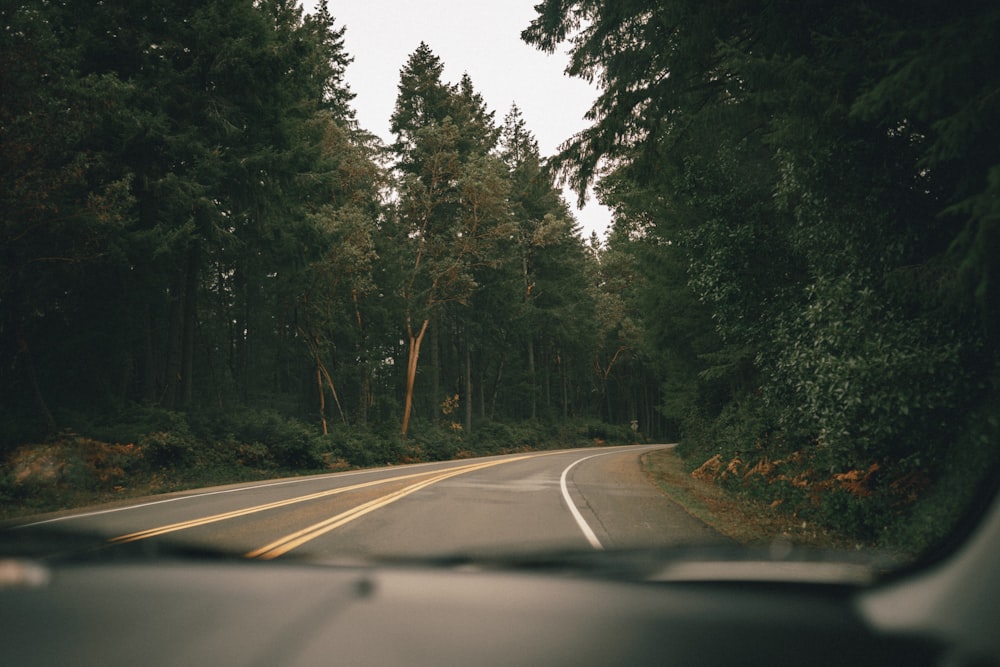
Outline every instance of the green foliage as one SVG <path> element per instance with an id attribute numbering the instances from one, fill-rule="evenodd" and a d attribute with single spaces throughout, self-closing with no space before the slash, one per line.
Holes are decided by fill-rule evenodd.
<path id="1" fill-rule="evenodd" d="M 323 457 L 329 462 L 343 461 L 354 467 L 370 467 L 395 463 L 399 461 L 403 448 L 402 441 L 397 432 L 382 433 L 370 428 L 337 425 L 330 429 L 328 434 L 320 437 L 319 441 Z"/>
<path id="2" fill-rule="evenodd" d="M 428 460 L 437 461 L 454 459 L 463 449 L 463 438 L 461 429 L 454 424 L 416 420 L 412 433 L 408 435 L 404 455 L 407 460 Z"/>
<path id="3" fill-rule="evenodd" d="M 518 428 L 514 425 L 500 422 L 487 422 L 482 424 L 478 424 L 470 441 L 473 450 L 485 454 L 498 454 L 508 450 L 522 446 L 532 446 L 536 444 L 535 434 L 528 432 L 527 421 Z"/>
<path id="4" fill-rule="evenodd" d="M 138 444 L 152 469 L 157 470 L 182 470 L 191 466 L 197 461 L 198 449 L 197 443 L 191 438 L 182 433 L 167 431 L 153 431 L 143 434 L 138 440 Z"/>
<path id="5" fill-rule="evenodd" d="M 948 455 L 942 459 L 938 473 L 933 484 L 906 507 L 903 520 L 886 527 L 881 536 L 882 543 L 905 553 L 927 553 L 933 557 L 935 551 L 945 552 L 965 537 L 965 532 L 974 529 L 981 513 L 987 509 L 983 501 L 995 493 L 1000 465 L 1000 449 L 995 445 L 1000 439 L 1000 420 L 997 416 L 996 406 L 999 399 L 995 378 L 992 391 L 977 405 L 970 410 L 970 418 L 960 430 L 953 433 L 947 445 Z"/>
<path id="6" fill-rule="evenodd" d="M 958 479 L 976 477 L 975 463 L 992 458 L 996 443 L 970 436 L 1000 364 L 995 287 L 997 252 L 996 178 L 999 161 L 995 67 L 1000 11 L 985 3 L 832 3 L 793 13 L 782 3 L 731 3 L 724 13 L 707 3 L 587 0 L 543 2 L 523 38 L 547 51 L 571 44 L 571 73 L 599 80 L 602 91 L 591 112 L 593 124 L 565 145 L 556 163 L 581 192 L 602 174 L 598 192 L 617 213 L 612 249 L 642 258 L 650 286 L 634 290 L 645 307 L 645 329 L 662 381 L 664 413 L 684 420 L 683 451 L 699 463 L 709 460 L 722 482 L 867 541 L 902 534 L 910 508 L 927 513 L 923 498 L 940 498 L 936 480 L 954 492 Z M 799 470 L 785 480 L 752 471 L 776 466 Z M 955 502 L 940 514 L 955 516 Z"/>
<path id="7" fill-rule="evenodd" d="M 86 415 L 66 417 L 74 422 L 74 428 L 96 439 L 108 442 L 133 443 L 149 433 L 160 433 L 169 432 L 180 438 L 189 439 L 193 437 L 188 417 L 183 413 L 156 406 L 137 404 L 129 404 L 111 414 L 105 415 L 97 423 L 89 421 Z"/>
<path id="8" fill-rule="evenodd" d="M 628 383 L 638 364 L 619 355 L 611 373 L 595 373 L 592 358 L 615 358 L 618 331 L 635 340 L 633 319 L 600 320 L 615 309 L 617 284 L 595 285 L 596 247 L 588 249 L 517 107 L 501 127 L 468 76 L 446 84 L 441 60 L 422 44 L 402 67 L 393 127 L 397 140 L 388 148 L 357 124 L 351 105 L 345 35 L 324 1 L 309 15 L 292 2 L 240 0 L 139 4 L 29 1 L 3 8 L 0 192 L 0 442 L 5 452 L 71 428 L 111 442 L 144 442 L 152 467 L 213 467 L 312 467 L 329 448 L 314 443 L 312 429 L 374 428 L 382 451 L 370 459 L 358 448 L 343 457 L 363 462 L 453 455 L 478 424 L 521 419 L 569 420 L 593 414 L 618 422 L 631 416 L 640 383 Z M 415 416 L 427 423 L 427 441 L 401 444 L 380 435 L 416 397 Z M 436 423 L 441 396 L 460 395 L 462 434 Z M 426 320 L 428 336 L 408 390 L 406 357 L 420 350 L 400 332 L 418 333 Z"/>
<path id="9" fill-rule="evenodd" d="M 275 410 L 238 409 L 233 411 L 204 413 L 195 419 L 197 431 L 208 449 L 223 447 L 234 449 L 236 458 L 245 461 L 255 461 L 259 464 L 272 463 L 279 468 L 290 470 L 313 470 L 322 466 L 320 434 L 316 427 L 308 425 L 297 419 L 288 417 Z"/>
<path id="10" fill-rule="evenodd" d="M 941 463 L 939 446 L 950 436 L 949 416 L 964 407 L 971 372 L 962 365 L 963 336 L 954 330 L 906 317 L 872 292 L 845 276 L 834 285 L 822 280 L 810 290 L 810 299 L 800 317 L 778 331 L 776 338 L 781 352 L 775 364 L 771 403 L 775 406 L 795 406 L 783 414 L 788 428 L 816 434 L 830 471 L 855 467 L 877 460 L 905 460 L 922 468 Z M 914 452 L 913 443 L 924 441 L 921 449 Z"/>
<path id="11" fill-rule="evenodd" d="M 518 422 L 485 422 L 477 425 L 472 437 L 465 440 L 464 449 L 477 454 L 488 455 L 508 453 L 516 451 L 555 448 L 564 444 L 561 437 L 562 429 L 534 421 L 527 420 Z"/>

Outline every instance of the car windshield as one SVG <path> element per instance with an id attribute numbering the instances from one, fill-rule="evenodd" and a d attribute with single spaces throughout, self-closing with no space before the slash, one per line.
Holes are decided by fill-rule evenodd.
<path id="1" fill-rule="evenodd" d="M 989 494 L 1000 443 L 1000 272 L 1000 6 L 988 2 L 828 3 L 548 0 L 420 3 L 263 0 L 126 1 L 16 0 L 0 8 L 0 519 L 100 535 L 106 546 L 173 541 L 263 559 L 302 555 L 326 558 L 715 550 L 785 557 L 801 546 L 834 561 L 901 565 L 940 553 Z"/>

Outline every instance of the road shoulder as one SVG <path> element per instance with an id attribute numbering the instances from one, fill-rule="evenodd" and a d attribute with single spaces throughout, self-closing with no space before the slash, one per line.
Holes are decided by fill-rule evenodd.
<path id="1" fill-rule="evenodd" d="M 647 483 L 656 487 L 660 492 L 687 512 L 720 533 L 745 546 L 763 546 L 771 544 L 776 540 L 786 540 L 798 545 L 822 548 L 843 548 L 843 540 L 776 507 L 744 498 L 711 482 L 693 477 L 680 456 L 672 446 L 643 453 L 640 457 L 641 467 Z"/>

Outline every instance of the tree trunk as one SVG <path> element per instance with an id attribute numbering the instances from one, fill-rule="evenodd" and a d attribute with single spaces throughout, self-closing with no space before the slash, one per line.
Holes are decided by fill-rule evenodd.
<path id="1" fill-rule="evenodd" d="M 544 369 L 545 395 L 545 405 L 547 414 L 551 414 L 552 407 L 551 366 L 551 360 L 550 355 L 545 355 Z"/>
<path id="2" fill-rule="evenodd" d="M 529 372 L 529 380 L 531 385 L 530 396 L 530 413 L 532 421 L 537 418 L 537 389 L 533 338 L 529 336 L 527 348 Z M 526 255 L 522 255 L 522 274 L 525 288 L 524 299 L 526 305 L 530 302 L 532 288 L 528 268 L 528 260 Z"/>
<path id="3" fill-rule="evenodd" d="M 481 366 L 479 374 L 480 377 L 478 386 L 479 392 L 480 417 L 484 422 L 486 419 L 486 397 L 485 393 L 486 379 L 486 370 L 482 367 L 486 364 L 484 362 Z"/>
<path id="4" fill-rule="evenodd" d="M 344 424 L 350 424 L 339 400 L 339 396 L 331 375 L 322 360 L 318 342 L 315 337 L 311 336 L 300 326 L 298 330 L 306 342 L 309 349 L 313 357 L 317 371 L 317 380 L 319 384 L 321 411 L 323 411 L 323 421 L 324 433 L 326 433 L 325 409 L 325 399 L 323 395 L 322 379 L 325 378 L 330 390 L 339 414 Z"/>
<path id="5" fill-rule="evenodd" d="M 443 317 L 438 316 L 435 327 L 429 327 L 430 335 L 430 375 L 431 389 L 429 393 L 427 405 L 430 414 L 434 415 L 438 415 L 442 396 L 441 387 L 441 347 L 439 334 L 442 324 Z"/>
<path id="6" fill-rule="evenodd" d="M 610 387 L 610 384 L 606 376 L 602 381 L 605 398 L 605 402 L 607 413 L 607 423 L 614 423 L 612 399 Z"/>
<path id="7" fill-rule="evenodd" d="M 472 431 L 472 423 L 473 411 L 472 398 L 473 394 L 471 360 L 471 345 L 467 339 L 465 342 L 465 423 L 464 427 L 465 433 L 471 435 Z"/>
<path id="8" fill-rule="evenodd" d="M 184 308 L 182 314 L 183 319 L 181 333 L 181 353 L 179 397 L 180 402 L 183 407 L 189 407 L 193 400 L 193 385 L 195 340 L 197 313 L 197 295 L 199 279 L 200 257 L 200 248 L 195 242 L 188 253 L 185 280 Z"/>
<path id="9" fill-rule="evenodd" d="M 176 295 L 172 297 L 167 309 L 168 315 L 167 335 L 163 347 L 165 358 L 161 379 L 159 405 L 171 411 L 177 407 L 179 398 L 180 379 L 183 372 L 182 361 L 182 346 L 183 338 L 186 291 L 186 261 L 183 266 L 177 271 L 171 284 L 171 294 Z"/>
<path id="10" fill-rule="evenodd" d="M 153 318 L 150 306 L 148 302 L 142 305 L 143 321 L 143 378 L 142 383 L 143 387 L 142 394 L 144 402 L 152 404 L 157 400 L 157 390 L 158 366 L 155 353 Z"/>
<path id="11" fill-rule="evenodd" d="M 357 358 L 363 360 L 358 364 L 359 380 L 359 387 L 357 417 L 356 422 L 362 425 L 368 424 L 368 409 L 371 399 L 370 375 L 367 361 L 366 346 L 366 333 L 361 314 L 357 288 L 351 290 L 355 311 L 355 317 L 359 334 L 356 352 Z"/>
<path id="12" fill-rule="evenodd" d="M 366 364 L 363 363 L 359 365 L 359 388 L 357 416 L 356 423 L 366 425 L 368 421 L 368 410 L 371 400 L 371 388 L 368 369 Z"/>
<path id="13" fill-rule="evenodd" d="M 529 338 L 528 345 L 528 354 L 529 376 L 531 385 L 530 398 L 530 416 L 532 420 L 537 419 L 537 388 L 533 339 Z"/>
<path id="14" fill-rule="evenodd" d="M 498 398 L 500 384 L 502 379 L 505 357 L 501 356 L 498 365 L 494 380 L 491 399 L 490 414 L 490 420 L 493 421 L 496 419 L 496 406 Z"/>
<path id="15" fill-rule="evenodd" d="M 560 354 L 556 356 L 559 364 L 562 388 L 562 395 L 563 421 L 567 423 L 569 416 L 569 396 L 568 379 L 566 365 L 564 364 Z"/>
<path id="16" fill-rule="evenodd" d="M 322 375 L 326 379 L 339 414 L 344 424 L 349 424 L 348 420 L 339 400 L 339 396 L 337 392 L 331 376 L 325 366 L 317 356 L 317 362 Z"/>
<path id="17" fill-rule="evenodd" d="M 319 401 L 319 411 L 321 422 L 323 435 L 328 435 L 328 427 L 325 415 L 325 394 L 322 381 L 322 375 L 319 367 L 317 364 L 316 371 L 316 378 Z"/>
<path id="18" fill-rule="evenodd" d="M 25 367 L 35 400 L 49 434 L 53 433 L 57 430 L 57 426 L 53 416 L 44 398 L 34 365 L 30 350 L 26 341 L 23 337 L 19 336 L 18 341 L 19 352 L 24 362 Z"/>
<path id="19" fill-rule="evenodd" d="M 412 411 L 414 385 L 420 349 L 430 320 L 425 318 L 418 333 L 415 337 L 408 321 L 407 328 L 409 343 L 406 389 L 404 412 L 401 431 L 404 438 L 407 434 Z"/>

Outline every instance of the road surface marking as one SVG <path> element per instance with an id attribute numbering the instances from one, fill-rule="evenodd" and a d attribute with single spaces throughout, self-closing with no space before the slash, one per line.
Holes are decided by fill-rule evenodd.
<path id="1" fill-rule="evenodd" d="M 207 491 L 130 505 L 61 516 L 18 525 L 14 528 L 28 528 L 46 524 L 103 515 L 180 501 L 196 499 L 209 496 L 235 493 L 259 489 L 348 476 L 353 476 L 381 471 L 386 468 L 379 468 L 315 475 L 309 475 L 296 478 L 255 484 L 211 491 Z M 421 467 L 435 464 L 435 462 L 408 464 L 407 467 Z"/>
<path id="2" fill-rule="evenodd" d="M 112 538 L 108 541 L 116 543 L 126 543 L 158 536 L 190 528 L 204 525 L 303 502 L 314 500 L 364 488 L 438 473 L 441 471 L 425 471 L 421 472 L 406 474 L 323 491 L 232 511 L 189 520 L 143 530 Z M 479 468 L 483 464 L 468 464 L 447 470 L 462 472 Z M 524 457 L 513 459 L 506 459 L 500 462 L 519 460 Z"/>
<path id="3" fill-rule="evenodd" d="M 363 504 L 283 537 L 265 546 L 247 553 L 244 557 L 270 560 L 282 555 L 300 546 L 378 509 L 382 508 L 431 485 L 459 475 L 517 461 L 553 454 L 555 452 L 545 452 L 496 461 L 476 464 L 455 469 L 450 469 L 429 479 L 421 481 Z"/>
<path id="4" fill-rule="evenodd" d="M 247 557 L 274 558 L 353 520 L 433 484 L 462 474 L 511 462 L 544 456 L 566 453 L 563 449 L 522 455 L 516 457 L 458 466 L 436 471 L 426 471 L 394 476 L 314 493 L 250 507 L 151 528 L 111 538 L 108 542 L 123 543 L 136 541 L 295 504 L 324 498 L 369 487 L 433 475 L 430 479 L 422 481 L 363 504 L 271 543 L 267 546 L 248 553 Z M 614 452 L 607 451 L 584 457 L 575 461 L 563 471 L 560 483 L 563 496 L 570 510 L 588 541 L 596 549 L 603 549 L 602 545 L 575 506 L 569 494 L 566 481 L 569 470 L 578 463 L 590 458 Z M 277 485 L 283 482 L 204 493 L 183 498 L 191 498 L 235 491 Z M 126 509 L 157 504 L 153 502 L 119 509 Z M 177 498 L 157 502 L 168 502 Z"/>
<path id="5" fill-rule="evenodd" d="M 570 496 L 567 485 L 567 477 L 570 470 L 579 463 L 586 460 L 614 452 L 605 452 L 603 453 L 590 455 L 576 460 L 564 469 L 560 478 L 560 485 L 563 497 L 573 517 L 591 546 L 596 550 L 601 550 L 604 548 L 602 544 L 577 508 L 575 504 Z"/>

